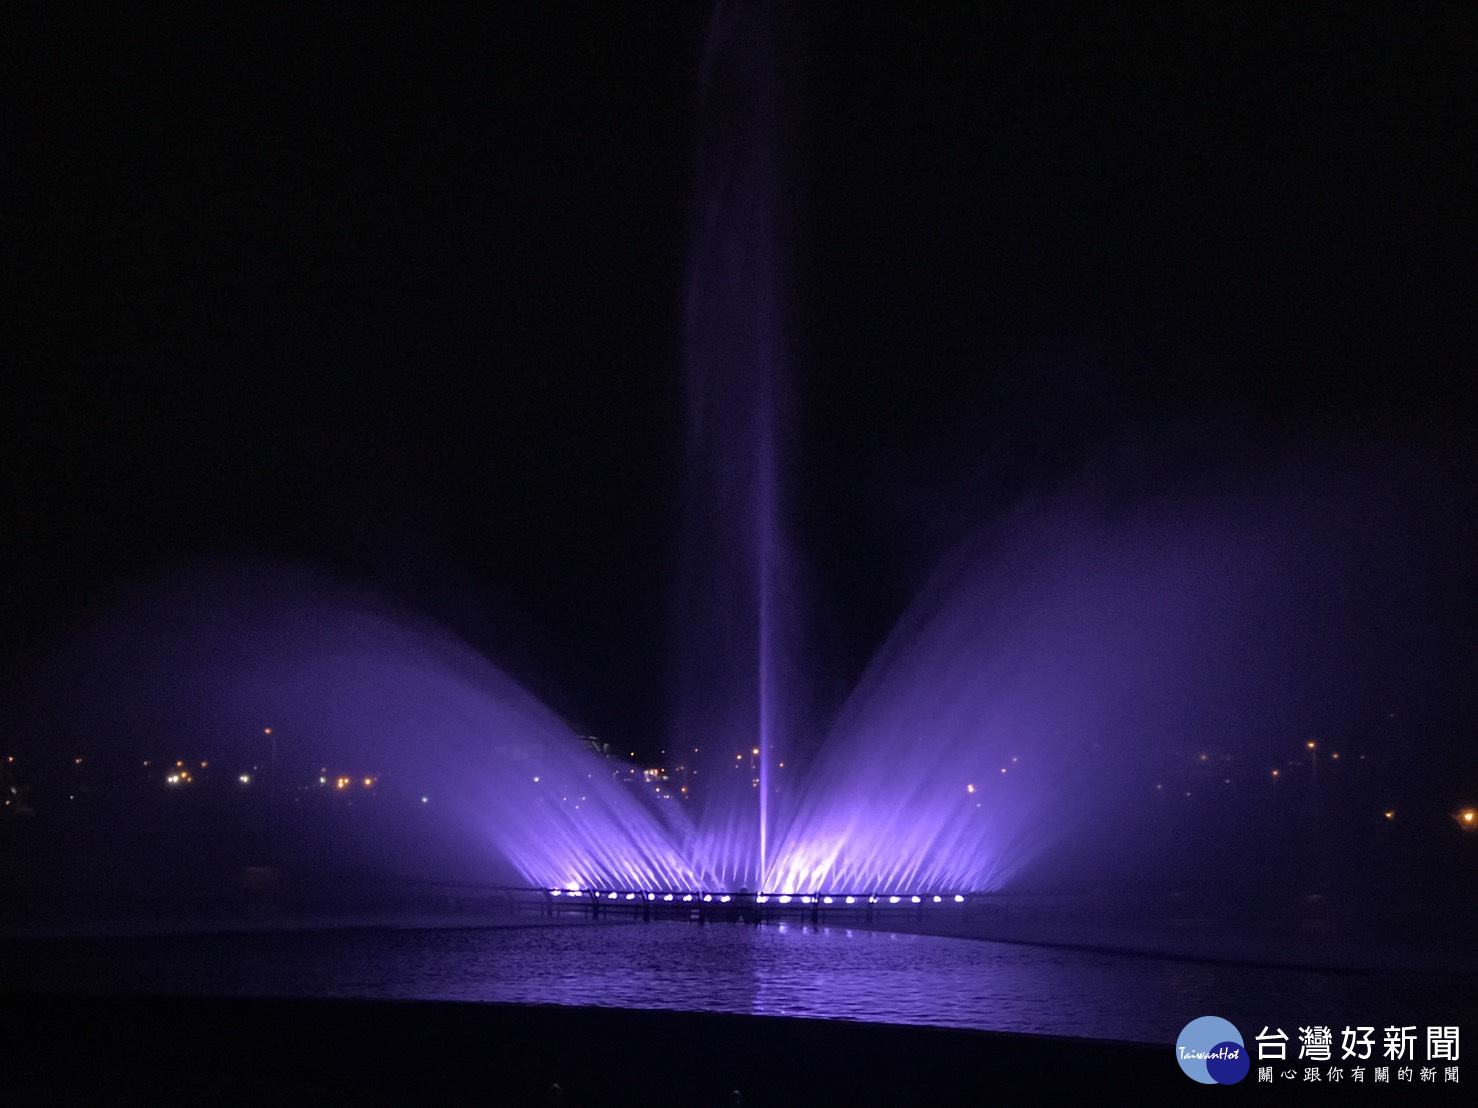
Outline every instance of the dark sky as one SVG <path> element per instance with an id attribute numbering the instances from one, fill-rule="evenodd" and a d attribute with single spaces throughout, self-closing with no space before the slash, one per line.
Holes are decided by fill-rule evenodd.
<path id="1" fill-rule="evenodd" d="M 682 492 L 680 326 L 695 172 L 696 84 L 706 17 L 690 5 L 502 6 L 362 4 L 281 19 L 233 5 L 125 5 L 4 21 L 4 444 L 4 659 L 29 661 L 87 619 L 119 584 L 206 557 L 260 557 L 307 564 L 390 593 L 453 627 L 582 726 L 649 749 L 663 730 Z M 839 9 L 784 21 L 787 341 L 793 390 L 790 513 L 833 677 L 850 681 L 942 551 L 1027 491 L 1048 488 L 1106 453 L 1145 459 L 1144 473 L 1215 470 L 1224 456 L 1384 441 L 1454 454 L 1471 441 L 1478 245 L 1474 19 L 1461 6 L 1154 6 L 954 5 L 949 16 L 904 10 L 862 20 Z"/>

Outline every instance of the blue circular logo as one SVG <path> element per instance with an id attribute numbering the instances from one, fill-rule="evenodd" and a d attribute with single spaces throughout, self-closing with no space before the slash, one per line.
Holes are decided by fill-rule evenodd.
<path id="1" fill-rule="evenodd" d="M 1250 1058 L 1240 1033 L 1230 1021 L 1214 1016 L 1205 1016 L 1193 1020 L 1183 1028 L 1176 1042 L 1176 1057 L 1183 1071 L 1195 1081 L 1207 1084 L 1233 1084 L 1243 1080 L 1250 1068 Z"/>
<path id="2" fill-rule="evenodd" d="M 1218 1044 L 1213 1049 L 1205 1064 L 1210 1077 L 1218 1083 L 1226 1085 L 1239 1082 L 1246 1076 L 1250 1067 L 1249 1053 L 1242 1043 L 1229 1041 Z"/>

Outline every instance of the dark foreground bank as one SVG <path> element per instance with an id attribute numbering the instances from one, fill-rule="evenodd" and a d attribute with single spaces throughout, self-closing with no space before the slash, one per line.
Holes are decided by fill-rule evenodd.
<path id="1" fill-rule="evenodd" d="M 0 1098 L 12 1103 L 124 1102 L 461 1103 L 528 1105 L 682 1104 L 686 1105 L 971 1104 L 1045 1093 L 1153 1100 L 1155 1091 L 1183 1094 L 1193 1088 L 1175 1064 L 1171 1048 L 904 1026 L 656 1011 L 478 1004 L 303 1000 L 46 997 L 9 995 L 0 999 L 0 1039 L 6 1047 Z"/>

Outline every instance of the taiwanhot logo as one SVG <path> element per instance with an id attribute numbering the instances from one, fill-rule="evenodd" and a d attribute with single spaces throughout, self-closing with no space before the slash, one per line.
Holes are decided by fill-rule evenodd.
<path id="1" fill-rule="evenodd" d="M 1186 1075 L 1196 1081 L 1207 1084 L 1233 1084 L 1242 1080 L 1250 1070 L 1250 1057 L 1240 1032 L 1231 1022 L 1216 1016 L 1204 1016 L 1193 1020 L 1184 1027 L 1176 1042 L 1176 1058 Z"/>

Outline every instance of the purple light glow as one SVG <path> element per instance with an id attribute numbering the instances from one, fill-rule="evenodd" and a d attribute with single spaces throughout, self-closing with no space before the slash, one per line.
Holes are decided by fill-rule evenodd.
<path id="1" fill-rule="evenodd" d="M 774 769 L 788 731 L 796 725 L 794 684 L 803 667 L 794 647 L 796 600 L 792 584 L 793 560 L 779 510 L 787 422 L 785 328 L 775 229 L 781 213 L 777 154 L 781 124 L 777 83 L 766 75 L 776 62 L 776 27 L 763 5 L 718 5 L 709 26 L 701 79 L 702 116 L 683 342 L 688 464 L 683 574 L 677 586 L 679 650 L 671 745 L 681 750 L 701 744 L 702 802 L 689 852 L 694 866 L 725 887 L 762 888 L 772 852 Z M 750 772 L 735 772 L 733 751 L 757 749 Z"/>
<path id="2" fill-rule="evenodd" d="M 1380 582 L 1408 569 L 1411 546 L 1357 544 L 1381 506 L 1362 492 L 1342 499 L 1317 484 L 1294 497 L 1265 496 L 1230 504 L 1169 505 L 1110 516 L 1077 506 L 1027 514 L 938 577 L 903 620 L 839 716 L 816 762 L 794 787 L 760 894 L 810 903 L 818 893 L 863 890 L 868 902 L 997 890 L 1064 840 L 1128 841 L 1117 816 L 1133 804 L 1147 751 L 1184 734 L 1261 758 L 1295 721 L 1361 702 L 1403 646 L 1384 625 L 1363 623 L 1362 595 L 1328 549 L 1359 549 L 1362 580 Z M 756 845 L 753 821 L 693 825 L 672 801 L 648 807 L 618 776 L 624 768 L 574 741 L 567 727 L 491 664 L 445 633 L 348 590 L 304 575 L 205 571 L 145 596 L 85 638 L 58 688 L 87 688 L 69 710 L 92 714 L 84 728 L 181 743 L 198 734 L 228 735 L 237 752 L 265 761 L 253 780 L 282 798 L 336 794 L 335 781 L 373 779 L 375 804 L 402 788 L 410 802 L 434 791 L 439 803 L 405 809 L 458 837 L 463 872 L 488 881 L 502 858 L 519 881 L 563 894 L 585 889 L 641 889 L 645 898 L 730 889 Z M 260 720 L 274 721 L 269 746 Z"/>
<path id="3" fill-rule="evenodd" d="M 281 805 L 315 804 L 336 779 L 318 768 L 331 763 L 374 774 L 385 818 L 408 820 L 405 810 L 387 806 L 398 788 L 414 800 L 435 791 L 436 806 L 416 803 L 402 833 L 434 824 L 457 845 L 448 861 L 460 874 L 561 890 L 601 887 L 697 890 L 703 885 L 676 848 L 686 831 L 679 813 L 665 812 L 666 824 L 617 778 L 618 766 L 575 742 L 567 726 L 490 663 L 446 633 L 357 593 L 303 575 L 234 570 L 200 571 L 169 587 L 147 591 L 88 636 L 71 659 L 75 675 L 62 679 L 90 692 L 69 708 L 82 732 L 148 735 L 148 741 L 182 749 L 214 735 L 223 755 L 258 756 L 268 761 L 257 777 Z M 395 859 L 401 833 L 366 823 L 361 859 L 420 870 L 422 859 Z M 272 746 L 260 742 L 262 718 L 274 721 Z"/>
<path id="4" fill-rule="evenodd" d="M 1146 762 L 1195 738 L 1245 759 L 1265 760 L 1309 720 L 1357 720 L 1408 666 L 1387 622 L 1372 616 L 1367 599 L 1410 579 L 1419 554 L 1387 536 L 1410 535 L 1399 491 L 1373 489 L 1354 467 L 1330 465 L 1324 473 L 1307 466 L 1296 489 L 1276 483 L 1110 511 L 1097 496 L 1023 512 L 940 572 L 902 620 L 834 724 L 778 840 L 765 888 L 777 892 L 852 888 L 896 895 L 939 890 L 993 891 L 1042 858 L 1135 844 L 1127 820 L 1147 785 Z"/>
<path id="5" fill-rule="evenodd" d="M 774 227 L 780 218 L 776 90 L 760 75 L 773 70 L 772 26 L 722 4 L 710 28 L 702 91 L 708 130 L 701 140 L 683 341 L 689 488 L 678 602 L 672 750 L 692 750 L 702 774 L 692 808 L 648 803 L 618 779 L 623 768 L 575 744 L 566 725 L 501 671 L 447 634 L 343 588 L 299 575 L 207 572 L 149 596 L 97 631 L 78 652 L 75 677 L 56 686 L 92 688 L 93 730 L 179 739 L 208 732 L 259 745 L 265 790 L 300 801 L 330 762 L 388 794 L 402 781 L 463 850 L 457 862 L 478 879 L 508 873 L 553 895 L 619 887 L 626 901 L 713 899 L 704 889 L 754 892 L 756 903 L 809 904 L 828 889 L 853 904 L 944 902 L 937 890 L 997 891 L 1069 838 L 1116 839 L 1148 754 L 1189 737 L 1250 755 L 1309 720 L 1327 720 L 1401 645 L 1362 620 L 1362 590 L 1399 579 L 1384 559 L 1407 558 L 1396 513 L 1363 493 L 1376 485 L 1336 466 L 1298 491 L 1160 500 L 1133 511 L 1106 495 L 1022 511 L 944 566 L 911 605 L 831 725 L 812 765 L 791 769 L 782 794 L 778 770 L 807 728 L 796 687 L 811 671 L 799 648 L 797 570 L 781 512 L 787 441 L 786 332 Z"/>

